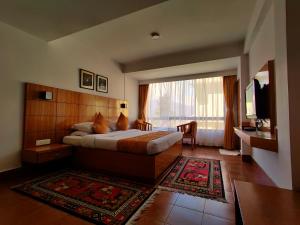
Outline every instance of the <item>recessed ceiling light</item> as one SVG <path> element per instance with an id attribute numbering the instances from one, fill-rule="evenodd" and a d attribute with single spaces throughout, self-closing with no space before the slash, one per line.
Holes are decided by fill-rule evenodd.
<path id="1" fill-rule="evenodd" d="M 154 40 L 156 40 L 160 38 L 160 34 L 157 32 L 152 32 L 151 34 L 151 38 Z"/>

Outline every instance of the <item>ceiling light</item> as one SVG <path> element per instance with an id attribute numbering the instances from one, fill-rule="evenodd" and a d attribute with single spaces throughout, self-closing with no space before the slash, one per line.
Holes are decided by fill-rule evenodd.
<path id="1" fill-rule="evenodd" d="M 160 34 L 156 32 L 152 32 L 151 35 L 152 39 L 155 40 L 160 38 Z"/>

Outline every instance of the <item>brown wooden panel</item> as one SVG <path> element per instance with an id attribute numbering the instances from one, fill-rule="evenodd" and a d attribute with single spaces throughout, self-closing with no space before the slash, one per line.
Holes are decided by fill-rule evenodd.
<path id="1" fill-rule="evenodd" d="M 55 132 L 53 131 L 40 131 L 38 132 L 26 132 L 24 136 L 24 147 L 32 147 L 36 145 L 36 140 L 47 139 L 51 139 L 51 143 L 56 143 Z"/>
<path id="2" fill-rule="evenodd" d="M 182 150 L 181 141 L 173 145 L 166 150 L 160 153 L 153 155 L 134 154 L 117 151 L 111 151 L 99 149 L 82 148 L 78 147 L 74 153 L 75 157 L 74 156 L 75 163 L 82 167 L 94 170 L 102 170 L 123 175 L 130 177 L 135 177 L 140 179 L 144 179 L 148 181 L 155 181 L 176 159 L 176 158 L 182 154 Z"/>
<path id="3" fill-rule="evenodd" d="M 113 121 L 116 121 L 121 111 L 128 117 L 128 109 L 120 109 L 120 104 L 125 101 L 121 100 L 108 98 L 106 97 L 77 92 L 49 87 L 41 85 L 27 83 L 26 86 L 25 98 L 24 129 L 24 147 L 30 147 L 34 146 L 37 139 L 50 139 L 54 142 L 61 142 L 62 138 L 70 133 L 70 129 L 73 124 L 80 122 L 93 121 L 96 112 L 100 112 L 104 117 Z M 53 94 L 53 100 L 45 100 L 39 99 L 40 91 L 51 91 Z"/>
<path id="4" fill-rule="evenodd" d="M 78 104 L 68 103 L 57 103 L 57 116 L 65 116 L 78 117 L 79 113 L 79 108 Z"/>
<path id="5" fill-rule="evenodd" d="M 119 108 L 120 106 L 119 101 L 116 99 L 111 99 L 110 97 L 109 102 L 109 108 Z"/>
<path id="6" fill-rule="evenodd" d="M 102 115 L 103 116 L 106 118 L 108 118 L 108 116 L 109 112 L 108 114 L 109 111 L 107 107 L 96 107 L 96 112 L 98 113 L 99 111 Z"/>
<path id="7" fill-rule="evenodd" d="M 108 108 L 109 100 L 109 98 L 104 97 L 100 96 L 96 96 L 96 106 L 99 107 L 103 107 Z"/>
<path id="8" fill-rule="evenodd" d="M 53 93 L 53 99 L 51 100 L 46 100 L 49 101 L 56 101 L 57 92 L 57 88 L 50 87 L 36 84 L 27 83 L 26 86 L 26 99 L 29 100 L 35 100 L 39 99 L 40 92 L 45 91 L 49 91 Z"/>
<path id="9" fill-rule="evenodd" d="M 71 91 L 60 89 L 58 89 L 57 92 L 57 102 L 63 103 L 67 103 L 78 104 L 79 102 L 79 93 L 77 92 Z"/>
<path id="10" fill-rule="evenodd" d="M 55 125 L 56 117 L 55 116 L 26 116 L 25 119 L 25 132 L 29 132 L 48 131 L 53 131 L 53 133 L 55 129 Z"/>
<path id="11" fill-rule="evenodd" d="M 128 117 L 128 111 L 127 109 L 115 108 L 109 108 L 109 113 L 108 111 L 109 117 L 115 118 L 113 117 L 119 117 L 119 116 L 121 112 L 126 116 Z"/>
<path id="12" fill-rule="evenodd" d="M 80 93 L 79 96 L 79 103 L 80 105 L 84 105 L 95 106 L 96 104 L 96 95 L 92 95 L 84 93 Z"/>
<path id="13" fill-rule="evenodd" d="M 55 137 L 57 142 L 60 143 L 64 142 L 63 141 L 63 138 L 68 135 L 70 135 L 70 131 L 64 130 L 56 130 L 56 134 L 55 132 L 56 136 Z"/>
<path id="14" fill-rule="evenodd" d="M 78 117 L 57 117 L 56 120 L 56 130 L 65 130 L 69 132 L 71 129 L 72 125 L 78 122 Z"/>
<path id="15" fill-rule="evenodd" d="M 25 115 L 34 115 L 55 116 L 56 114 L 56 103 L 52 101 L 40 100 L 28 100 L 26 103 L 26 108 Z"/>

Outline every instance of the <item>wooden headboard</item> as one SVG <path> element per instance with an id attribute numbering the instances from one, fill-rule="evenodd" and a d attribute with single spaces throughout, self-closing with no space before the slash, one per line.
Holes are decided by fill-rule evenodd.
<path id="1" fill-rule="evenodd" d="M 121 112 L 128 117 L 128 108 L 120 108 L 120 103 L 125 103 L 128 105 L 126 101 L 122 100 L 105 97 L 72 91 L 51 87 L 29 83 L 25 83 L 25 102 L 24 123 L 23 144 L 23 148 L 36 146 L 36 140 L 45 139 L 51 139 L 51 143 L 61 143 L 64 136 L 70 133 L 70 128 L 74 123 L 92 121 L 96 112 L 99 112 L 110 121 L 116 121 Z M 40 98 L 40 93 L 44 91 L 50 91 L 53 95 L 52 100 L 44 100 Z"/>

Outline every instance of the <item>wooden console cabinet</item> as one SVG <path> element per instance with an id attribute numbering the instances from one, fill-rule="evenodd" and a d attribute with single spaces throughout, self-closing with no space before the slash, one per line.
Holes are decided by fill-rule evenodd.
<path id="1" fill-rule="evenodd" d="M 38 146 L 34 147 L 26 148 L 22 151 L 22 161 L 24 162 L 38 164 L 47 162 L 64 158 L 72 155 L 72 146 L 64 144 L 48 144 L 50 145 Z"/>
<path id="2" fill-rule="evenodd" d="M 278 144 L 276 134 L 271 134 L 270 132 L 252 131 L 245 131 L 238 127 L 235 127 L 234 130 L 237 136 L 239 136 L 242 140 L 244 142 L 249 146 L 267 150 L 275 152 L 279 151 L 278 150 Z"/>
<path id="3" fill-rule="evenodd" d="M 265 186 L 247 182 L 239 181 L 235 180 L 234 183 L 235 192 L 236 214 L 236 224 L 239 225 L 300 225 L 300 192 L 283 189 L 275 187 Z"/>

